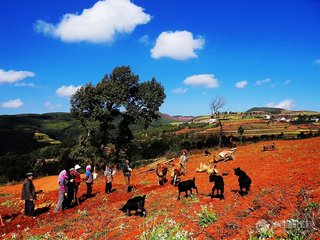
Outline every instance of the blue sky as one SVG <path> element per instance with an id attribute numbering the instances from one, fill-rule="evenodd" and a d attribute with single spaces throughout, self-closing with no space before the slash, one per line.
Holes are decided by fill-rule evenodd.
<path id="1" fill-rule="evenodd" d="M 271 106 L 294 110 L 311 110 L 320 111 L 319 97 L 320 81 L 320 2 L 316 0 L 242 0 L 172 0 L 168 1 L 152 0 L 131 1 L 127 0 L 107 0 L 103 1 L 83 0 L 72 1 L 68 0 L 1 0 L 0 8 L 0 114 L 40 113 L 53 112 L 70 112 L 70 96 L 81 86 L 89 82 L 96 84 L 116 66 L 129 65 L 134 73 L 140 75 L 140 81 L 147 81 L 154 77 L 164 86 L 167 97 L 159 111 L 172 115 L 205 115 L 210 114 L 209 104 L 215 96 L 223 96 L 229 101 L 223 111 L 245 111 L 254 106 Z"/>

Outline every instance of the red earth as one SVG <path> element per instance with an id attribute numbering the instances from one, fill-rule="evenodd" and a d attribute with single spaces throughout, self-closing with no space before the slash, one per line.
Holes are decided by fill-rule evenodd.
<path id="1" fill-rule="evenodd" d="M 0 229 L 0 236 L 4 239 L 28 239 L 32 236 L 37 239 L 151 239 L 152 229 L 158 234 L 154 239 L 160 239 L 161 229 L 168 234 L 179 233 L 174 239 L 187 239 L 180 237 L 187 233 L 188 239 L 248 239 L 254 236 L 262 236 L 255 224 L 261 220 L 266 220 L 271 226 L 270 239 L 277 239 L 286 238 L 285 225 L 290 219 L 306 219 L 312 222 L 313 230 L 309 227 L 309 239 L 320 239 L 319 229 L 320 225 L 320 137 L 302 140 L 281 140 L 275 141 L 276 151 L 262 151 L 263 146 L 273 142 L 262 142 L 240 146 L 236 149 L 236 158 L 231 161 L 218 163 L 217 168 L 220 174 L 224 173 L 225 191 L 225 198 L 221 200 L 217 198 L 212 199 L 208 196 L 211 192 L 212 186 L 207 173 L 198 173 L 194 171 L 201 163 L 207 163 L 212 157 L 199 152 L 189 153 L 189 160 L 187 164 L 187 174 L 181 180 L 196 178 L 196 184 L 200 193 L 194 193 L 192 197 L 177 199 L 177 189 L 168 182 L 163 186 L 159 186 L 156 181 L 156 176 L 154 172 L 149 172 L 149 166 L 133 170 L 132 183 L 135 187 L 135 191 L 127 194 L 124 190 L 124 181 L 121 171 L 115 175 L 113 184 L 114 192 L 108 195 L 104 193 L 104 180 L 102 176 L 98 177 L 93 186 L 94 197 L 87 199 L 78 206 L 55 214 L 53 210 L 58 199 L 57 176 L 45 177 L 33 180 L 37 190 L 42 190 L 36 202 L 36 207 L 43 210 L 41 214 L 33 218 L 25 217 L 22 212 L 25 203 L 20 200 L 21 184 L 0 187 L 0 211 L 4 224 Z M 125 204 L 127 200 L 138 195 L 146 195 L 145 207 L 147 211 L 147 217 L 133 216 L 127 216 L 119 209 Z M 239 188 L 237 178 L 232 170 L 236 167 L 240 167 L 252 178 L 252 184 L 248 195 L 242 196 L 238 193 Z M 205 226 L 201 226 L 201 214 L 204 209 L 215 213 L 216 221 Z M 81 183 L 79 197 L 86 191 L 85 184 Z M 219 153 L 221 149 L 208 149 L 214 153 Z"/>

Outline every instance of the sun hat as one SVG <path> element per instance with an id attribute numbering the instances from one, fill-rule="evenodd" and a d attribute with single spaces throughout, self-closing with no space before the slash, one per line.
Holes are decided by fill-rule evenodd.
<path id="1" fill-rule="evenodd" d="M 32 176 L 33 176 L 33 173 L 32 172 L 28 172 L 26 175 L 27 177 Z"/>
<path id="2" fill-rule="evenodd" d="M 75 170 L 77 170 L 81 168 L 78 164 L 76 166 L 75 164 L 75 168 L 74 166 Z"/>

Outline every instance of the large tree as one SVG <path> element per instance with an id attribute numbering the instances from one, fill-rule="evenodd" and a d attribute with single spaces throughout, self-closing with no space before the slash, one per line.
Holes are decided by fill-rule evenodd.
<path id="1" fill-rule="evenodd" d="M 222 96 L 215 96 L 215 97 L 210 103 L 211 117 L 213 117 L 216 119 L 217 123 L 218 124 L 220 128 L 219 135 L 219 146 L 222 147 L 222 143 L 223 125 L 219 117 L 220 115 L 220 109 L 226 106 L 227 102 L 226 98 Z"/>
<path id="2" fill-rule="evenodd" d="M 135 124 L 147 128 L 152 120 L 158 118 L 158 111 L 166 96 L 162 85 L 154 78 L 145 82 L 139 82 L 139 76 L 134 74 L 128 66 L 115 67 L 110 75 L 105 75 L 103 79 L 96 85 L 89 83 L 79 89 L 71 98 L 71 112 L 80 122 L 85 131 L 85 136 L 82 136 L 78 148 L 75 152 L 82 153 L 83 157 L 94 158 L 103 158 L 106 154 L 105 147 L 111 144 L 116 147 L 114 153 L 119 157 L 120 152 L 126 150 L 126 145 L 130 143 L 133 138 L 131 130 L 131 126 Z M 91 149 L 90 153 L 86 150 Z"/>

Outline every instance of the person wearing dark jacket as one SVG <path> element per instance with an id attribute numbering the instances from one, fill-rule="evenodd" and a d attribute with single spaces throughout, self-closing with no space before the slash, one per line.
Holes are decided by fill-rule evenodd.
<path id="1" fill-rule="evenodd" d="M 33 216 L 34 212 L 34 200 L 36 200 L 36 194 L 34 185 L 32 181 L 33 177 L 33 174 L 30 172 L 25 175 L 27 176 L 26 178 L 23 182 L 22 187 L 21 199 L 24 200 L 25 200 L 25 210 L 24 214 L 27 216 Z"/>

